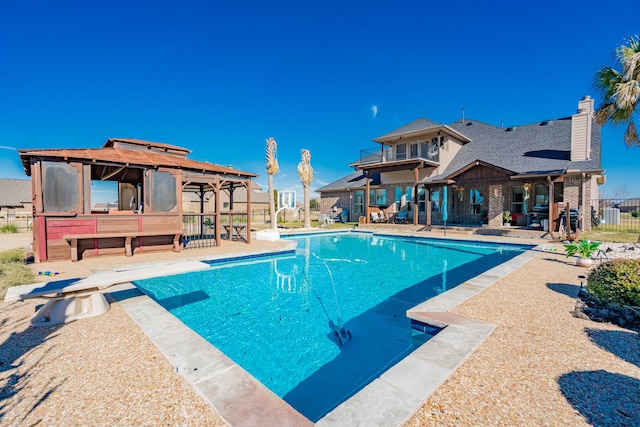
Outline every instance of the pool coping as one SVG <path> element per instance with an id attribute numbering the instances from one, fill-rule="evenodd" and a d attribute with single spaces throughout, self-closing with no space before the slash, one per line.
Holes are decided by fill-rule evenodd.
<path id="1" fill-rule="evenodd" d="M 497 325 L 451 313 L 450 310 L 487 288 L 534 258 L 541 247 L 535 246 L 511 259 L 441 294 L 406 311 L 408 318 L 443 328 L 439 333 L 315 423 L 319 426 L 348 425 L 400 425 L 409 420 L 435 390 L 491 335 Z M 149 297 L 141 293 L 130 283 L 128 288 L 135 293 L 118 300 L 125 310 L 167 359 L 205 401 L 209 403 L 220 416 L 233 426 L 253 425 L 310 426 L 314 424 L 212 345 Z M 265 251 L 239 255 L 243 258 L 264 254 L 276 255 L 294 250 L 297 243 L 293 242 L 286 249 L 272 252 Z M 512 244 L 491 240 L 472 240 L 478 242 Z M 210 259 L 233 258 L 232 253 Z M 412 237 L 406 234 L 387 234 L 397 237 Z M 383 235 L 388 233 L 373 233 Z"/>

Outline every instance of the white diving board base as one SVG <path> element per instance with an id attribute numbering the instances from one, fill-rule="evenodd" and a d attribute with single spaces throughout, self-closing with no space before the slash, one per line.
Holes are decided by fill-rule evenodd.
<path id="1" fill-rule="evenodd" d="M 64 298 L 56 298 L 49 301 L 38 310 L 31 319 L 31 324 L 35 326 L 48 326 L 66 323 L 84 318 L 91 317 L 103 314 L 109 311 L 110 305 L 102 293 L 97 292 L 81 296 L 72 296 Z"/>

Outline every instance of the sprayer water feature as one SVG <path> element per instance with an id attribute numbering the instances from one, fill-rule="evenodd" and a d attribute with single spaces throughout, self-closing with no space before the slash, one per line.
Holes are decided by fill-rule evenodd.
<path id="1" fill-rule="evenodd" d="M 335 282 L 330 268 L 327 262 L 340 262 L 361 263 L 365 263 L 367 262 L 359 259 L 354 260 L 333 258 L 331 259 L 324 259 L 312 252 L 311 255 L 322 262 L 328 273 L 331 281 L 338 316 L 337 323 L 334 323 L 327 312 L 322 301 L 318 295 L 316 295 L 322 306 L 329 320 L 329 324 L 333 331 L 337 344 L 340 346 L 351 340 L 352 336 L 351 332 L 346 329 L 343 322 Z"/>

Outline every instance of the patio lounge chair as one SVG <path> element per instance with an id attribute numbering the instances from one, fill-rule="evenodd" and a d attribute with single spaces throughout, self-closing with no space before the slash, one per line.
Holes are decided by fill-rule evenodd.
<path id="1" fill-rule="evenodd" d="M 379 213 L 379 221 L 383 223 L 388 223 L 392 220 L 391 219 L 386 213 L 383 209 Z"/>
<path id="2" fill-rule="evenodd" d="M 371 222 L 374 223 L 380 223 L 380 217 L 378 213 L 379 212 L 371 212 L 370 214 L 371 218 Z"/>

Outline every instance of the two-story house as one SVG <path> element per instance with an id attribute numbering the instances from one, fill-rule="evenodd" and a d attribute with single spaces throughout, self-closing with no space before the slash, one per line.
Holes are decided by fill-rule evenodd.
<path id="1" fill-rule="evenodd" d="M 594 102 L 588 95 L 578 103 L 577 113 L 567 117 L 505 128 L 477 121 L 462 119 L 447 125 L 421 118 L 372 140 L 380 145 L 374 149 L 361 151 L 360 159 L 351 164 L 355 172 L 317 190 L 321 195 L 321 211 L 327 212 L 336 208 L 348 210 L 351 221 L 369 221 L 371 210 L 383 209 L 388 213 L 407 212 L 411 224 L 437 225 L 444 223 L 442 213 L 446 208 L 448 224 L 478 225 L 484 221 L 491 226 L 502 226 L 504 212 L 509 211 L 516 219 L 513 224 L 528 225 L 528 214 L 535 211 L 546 212 L 552 223 L 566 206 L 579 212 L 582 228 L 589 228 L 592 205 L 598 194 L 597 185 L 605 182 L 600 160 L 601 131 L 594 121 Z"/>

